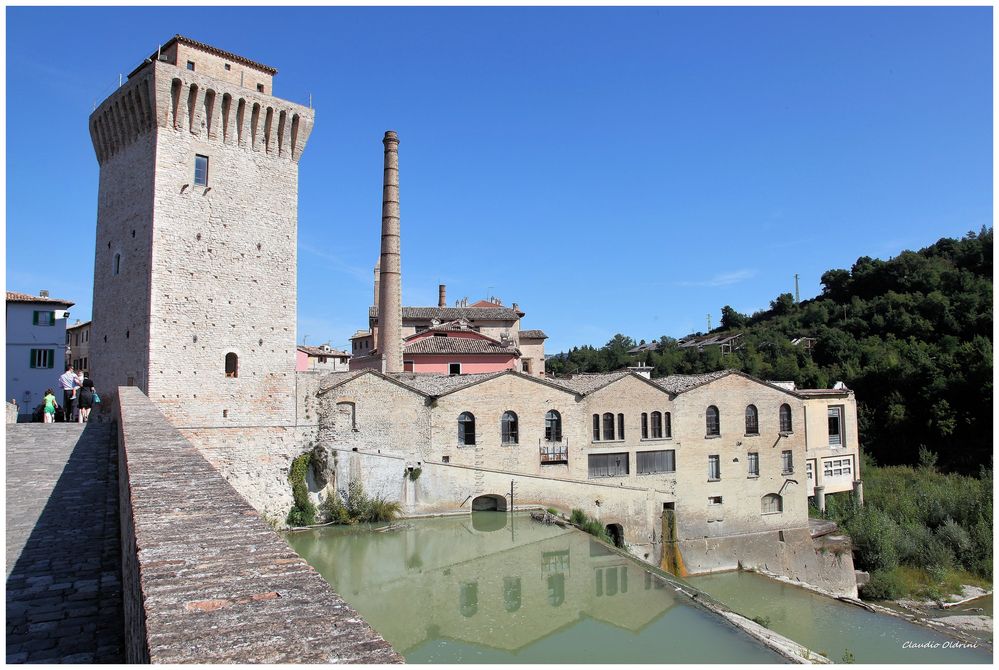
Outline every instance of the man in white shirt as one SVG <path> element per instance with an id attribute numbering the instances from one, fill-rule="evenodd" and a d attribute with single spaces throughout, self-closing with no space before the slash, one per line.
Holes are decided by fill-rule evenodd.
<path id="1" fill-rule="evenodd" d="M 74 406 L 77 390 L 80 384 L 72 365 L 67 365 L 65 373 L 59 377 L 59 385 L 63 392 L 64 404 L 63 402 L 64 421 L 69 422 L 73 420 L 74 410 Z"/>

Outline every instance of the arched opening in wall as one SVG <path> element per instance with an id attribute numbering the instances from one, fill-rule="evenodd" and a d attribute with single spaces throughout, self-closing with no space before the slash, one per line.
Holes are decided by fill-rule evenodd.
<path id="1" fill-rule="evenodd" d="M 292 116 L 291 133 L 291 151 L 293 159 L 296 155 L 297 145 L 297 138 L 299 130 L 300 118 L 298 114 Z"/>
<path id="2" fill-rule="evenodd" d="M 210 134 L 212 130 L 213 117 L 216 95 L 216 91 L 209 89 L 206 92 L 204 100 L 204 117 L 203 124 L 205 128 L 206 134 Z"/>
<path id="3" fill-rule="evenodd" d="M 198 91 L 198 86 L 193 83 L 190 87 L 188 97 L 188 129 L 193 132 L 195 130 L 194 125 L 194 120 L 196 113 L 196 107 Z"/>
<path id="4" fill-rule="evenodd" d="M 779 414 L 780 432 L 785 433 L 791 433 L 793 430 L 792 415 L 790 406 L 787 404 L 782 404 L 779 410 Z"/>
<path id="5" fill-rule="evenodd" d="M 472 501 L 472 511 L 499 511 L 503 512 L 507 511 L 507 502 L 505 496 L 496 494 L 488 494 L 475 497 Z"/>
<path id="6" fill-rule="evenodd" d="M 284 148 L 284 136 L 286 125 L 286 111 L 282 110 L 279 114 L 277 137 L 278 153 L 280 154 Z"/>
<path id="7" fill-rule="evenodd" d="M 459 585 L 459 610 L 462 616 L 467 618 L 472 616 L 477 613 L 478 598 L 477 587 L 477 581 L 471 582 L 464 582 Z"/>
<path id="8" fill-rule="evenodd" d="M 233 352 L 228 352 L 225 357 L 225 376 L 228 378 L 238 378 L 238 356 Z"/>
<path id="9" fill-rule="evenodd" d="M 264 147 L 265 151 L 270 152 L 272 148 L 272 142 L 273 108 L 268 107 L 265 114 L 264 133 Z"/>
<path id="10" fill-rule="evenodd" d="M 222 98 L 221 113 L 222 129 L 223 141 L 228 140 L 229 136 L 231 105 L 232 99 L 230 93 L 225 93 Z"/>
<path id="11" fill-rule="evenodd" d="M 245 106 L 246 105 L 245 100 L 241 98 L 238 102 L 236 114 L 237 138 L 237 143 L 242 143 L 243 141 L 244 128 Z"/>
<path id="12" fill-rule="evenodd" d="M 558 411 L 554 410 L 549 410 L 545 416 L 545 441 L 550 442 L 560 442 L 562 439 L 562 420 Z"/>
<path id="13" fill-rule="evenodd" d="M 765 494 L 761 499 L 761 513 L 765 515 L 782 513 L 783 509 L 783 500 L 779 494 Z"/>
<path id="14" fill-rule="evenodd" d="M 171 86 L 171 114 L 170 123 L 175 128 L 179 127 L 178 113 L 179 109 L 179 105 L 182 83 L 179 79 L 173 79 Z"/>
<path id="15" fill-rule="evenodd" d="M 356 419 L 356 408 L 355 403 L 346 401 L 336 403 L 337 417 L 337 423 L 339 427 L 349 428 L 353 430 L 357 428 Z"/>
<path id="16" fill-rule="evenodd" d="M 260 108 L 259 103 L 254 103 L 251 113 L 251 125 L 250 129 L 251 133 L 251 145 L 255 150 L 258 146 L 257 139 L 257 133 L 259 120 Z"/>
<path id="17" fill-rule="evenodd" d="M 616 547 L 623 548 L 624 546 L 624 536 L 622 524 L 613 523 L 606 525 L 606 530 Z"/>

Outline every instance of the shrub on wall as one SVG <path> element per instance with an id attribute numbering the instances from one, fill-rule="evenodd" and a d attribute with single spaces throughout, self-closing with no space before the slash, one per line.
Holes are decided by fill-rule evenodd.
<path id="1" fill-rule="evenodd" d="M 332 492 L 321 504 L 321 509 L 331 523 L 350 524 L 361 522 L 375 522 L 390 521 L 396 517 L 401 510 L 401 506 L 398 502 L 390 501 L 380 496 L 371 497 L 366 494 L 360 481 L 356 479 L 349 484 L 345 494 L 339 491 Z"/>
<path id="2" fill-rule="evenodd" d="M 316 508 L 309 499 L 306 479 L 311 460 L 311 452 L 306 452 L 294 459 L 292 463 L 288 479 L 291 484 L 294 503 L 287 517 L 286 522 L 290 527 L 299 527 L 313 525 L 316 520 Z"/>

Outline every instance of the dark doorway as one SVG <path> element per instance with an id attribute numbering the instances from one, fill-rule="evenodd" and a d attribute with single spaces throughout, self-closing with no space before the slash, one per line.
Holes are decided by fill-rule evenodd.
<path id="1" fill-rule="evenodd" d="M 624 548 L 624 542 L 623 527 L 619 524 L 608 524 L 606 527 L 606 531 L 613 541 L 614 545 L 620 548 Z"/>
<path id="2" fill-rule="evenodd" d="M 507 511 L 507 503 L 504 495 L 488 494 L 476 497 L 472 501 L 472 511 Z"/>

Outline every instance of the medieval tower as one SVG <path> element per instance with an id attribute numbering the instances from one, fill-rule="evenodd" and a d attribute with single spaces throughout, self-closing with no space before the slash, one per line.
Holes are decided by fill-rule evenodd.
<path id="1" fill-rule="evenodd" d="M 291 426 L 295 424 L 296 274 L 298 163 L 313 125 L 313 110 L 272 96 L 276 69 L 179 35 L 152 54 L 90 115 L 89 128 L 100 169 L 93 307 L 92 376 L 103 394 L 125 384 L 140 387 L 177 427 Z"/>

